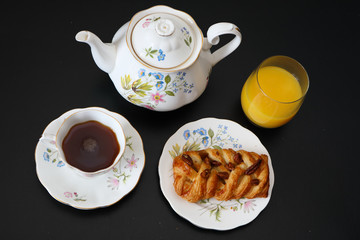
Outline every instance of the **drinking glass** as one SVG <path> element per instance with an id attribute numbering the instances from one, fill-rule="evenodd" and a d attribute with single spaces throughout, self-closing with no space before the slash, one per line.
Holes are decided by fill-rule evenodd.
<path id="1" fill-rule="evenodd" d="M 243 87 L 241 95 L 241 102 L 244 113 L 251 122 L 258 126 L 266 128 L 274 128 L 282 126 L 291 120 L 298 111 L 304 100 L 306 94 L 309 88 L 309 80 L 307 72 L 301 64 L 292 58 L 285 56 L 272 56 L 263 61 L 251 74 L 248 78 Z"/>

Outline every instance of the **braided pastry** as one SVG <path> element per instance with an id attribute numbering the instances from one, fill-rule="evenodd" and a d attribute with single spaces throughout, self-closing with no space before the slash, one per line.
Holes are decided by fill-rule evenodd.
<path id="1" fill-rule="evenodd" d="M 248 152 L 244 150 L 235 151 L 232 149 L 207 149 L 198 151 L 187 151 L 176 157 L 173 162 L 174 186 L 176 193 L 183 198 L 190 202 L 196 202 L 203 199 L 214 198 L 220 201 L 225 201 L 233 199 L 239 199 L 243 197 L 248 198 L 267 197 L 269 186 L 269 179 L 268 156 L 264 154 L 260 155 L 254 152 Z"/>

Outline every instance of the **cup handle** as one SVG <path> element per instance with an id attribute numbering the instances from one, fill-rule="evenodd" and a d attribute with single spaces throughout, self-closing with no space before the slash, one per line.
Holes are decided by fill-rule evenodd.
<path id="1" fill-rule="evenodd" d="M 54 149 L 58 149 L 56 147 L 56 136 L 54 134 L 50 134 L 44 133 L 39 140 L 39 142 L 43 143 L 45 145 L 50 148 Z"/>
<path id="2" fill-rule="evenodd" d="M 218 44 L 220 40 L 219 36 L 225 34 L 232 34 L 236 36 L 228 43 L 217 50 L 213 53 L 211 55 L 212 59 L 211 60 L 212 67 L 216 64 L 231 53 L 240 45 L 242 38 L 242 36 L 239 28 L 235 25 L 231 23 L 223 22 L 219 23 L 217 23 L 209 27 L 208 31 L 207 32 L 207 42 L 203 45 L 203 49 L 206 50 L 210 49 L 213 45 L 217 45 Z"/>

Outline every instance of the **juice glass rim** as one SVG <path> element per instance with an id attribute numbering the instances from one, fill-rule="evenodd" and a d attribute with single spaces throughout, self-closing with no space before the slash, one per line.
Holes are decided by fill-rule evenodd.
<path id="1" fill-rule="evenodd" d="M 302 100 L 306 95 L 308 91 L 310 83 L 309 78 L 309 77 L 305 68 L 296 60 L 290 57 L 283 55 L 275 55 L 277 56 L 272 56 L 267 58 L 261 62 L 261 63 L 256 70 L 256 80 L 259 88 L 264 95 L 265 96 L 270 99 L 276 102 L 283 104 L 289 104 L 298 102 Z M 307 84 L 307 86 L 304 92 L 302 92 L 302 96 L 299 98 L 293 101 L 280 101 L 275 99 L 271 97 L 267 94 L 265 92 L 262 88 L 259 82 L 259 76 L 258 76 L 260 68 L 261 68 L 266 61 L 272 58 L 276 58 L 275 57 L 287 58 L 293 61 L 299 66 L 301 70 L 303 70 L 306 76 Z"/>

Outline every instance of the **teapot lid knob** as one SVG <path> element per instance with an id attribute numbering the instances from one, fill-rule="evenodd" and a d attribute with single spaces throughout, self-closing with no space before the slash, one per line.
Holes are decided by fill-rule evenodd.
<path id="1" fill-rule="evenodd" d="M 174 25 L 172 21 L 168 19 L 159 19 L 156 24 L 156 26 L 155 28 L 157 33 L 162 36 L 169 36 L 174 33 L 175 29 Z"/>
<path id="2" fill-rule="evenodd" d="M 203 36 L 201 31 L 198 27 L 193 19 L 187 14 L 181 11 L 176 10 L 169 7 L 160 5 L 140 12 L 135 15 L 130 22 L 127 30 L 126 37 L 127 46 L 134 57 L 142 64 L 147 67 L 161 71 L 176 71 L 187 68 L 195 62 L 199 55 L 202 48 L 203 40 Z"/>

